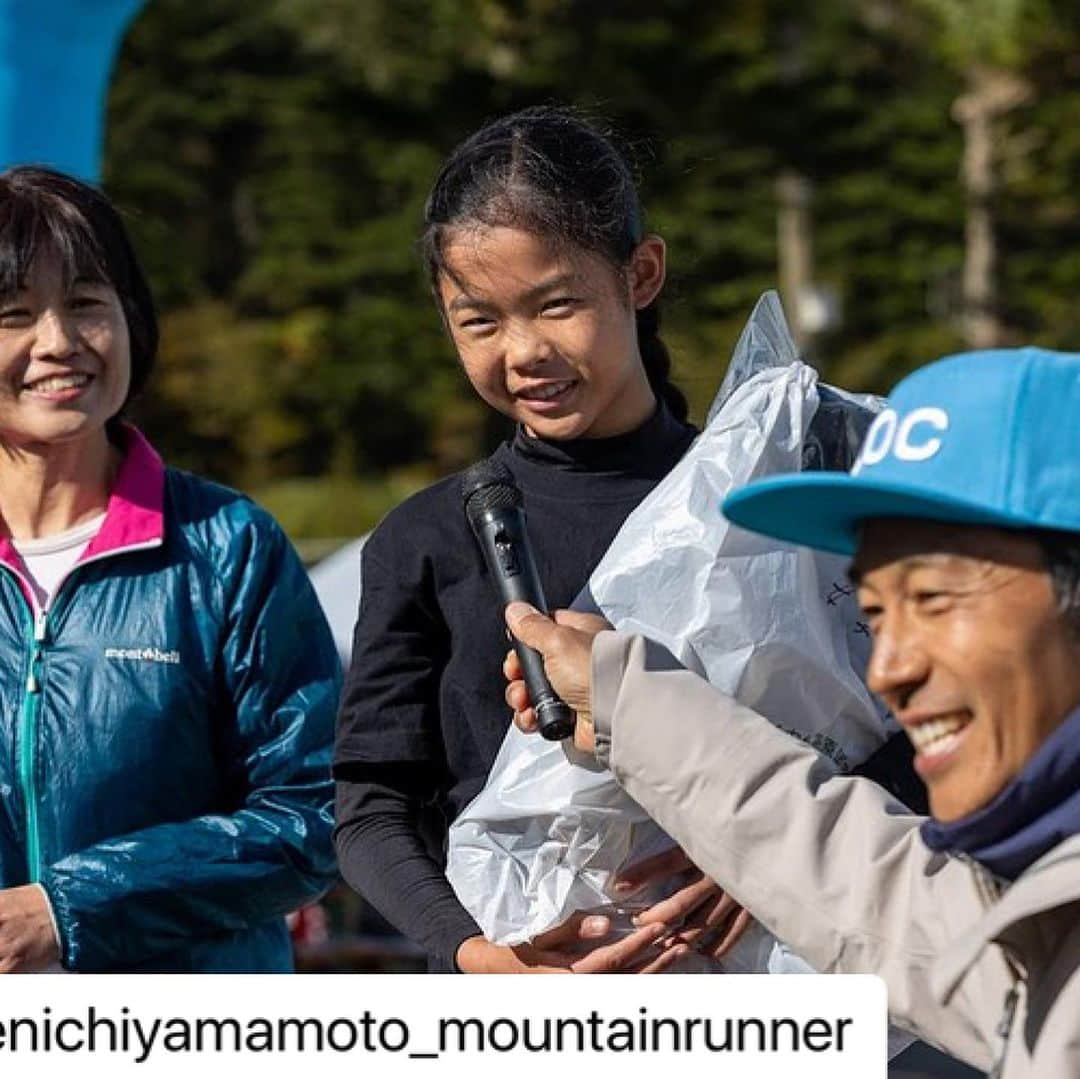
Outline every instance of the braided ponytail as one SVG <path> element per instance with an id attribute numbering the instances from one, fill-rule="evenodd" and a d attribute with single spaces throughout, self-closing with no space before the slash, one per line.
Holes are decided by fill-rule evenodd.
<path id="1" fill-rule="evenodd" d="M 686 397 L 670 379 L 671 363 L 670 354 L 659 335 L 661 315 L 658 300 L 653 300 L 649 305 L 636 311 L 638 346 L 647 378 L 655 396 L 664 402 L 673 416 L 680 421 L 686 421 L 689 409 Z"/>

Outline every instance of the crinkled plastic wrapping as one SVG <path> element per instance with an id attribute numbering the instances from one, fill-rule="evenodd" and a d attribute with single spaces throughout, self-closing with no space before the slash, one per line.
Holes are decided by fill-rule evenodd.
<path id="1" fill-rule="evenodd" d="M 726 494 L 755 478 L 809 468 L 847 468 L 877 407 L 877 401 L 819 385 L 816 371 L 797 359 L 774 292 L 762 297 L 741 340 L 706 427 L 682 461 L 628 518 L 589 582 L 592 605 L 621 631 L 644 634 L 664 644 L 686 665 L 738 700 L 814 746 L 845 772 L 868 758 L 896 729 L 862 682 L 871 641 L 846 576 L 847 558 L 791 545 L 735 528 L 724 519 L 719 508 Z"/>
<path id="2" fill-rule="evenodd" d="M 869 639 L 846 581 L 844 559 L 793 547 L 733 528 L 719 512 L 724 495 L 755 477 L 807 468 L 847 468 L 879 403 L 819 385 L 816 372 L 798 359 L 775 292 L 760 300 L 740 340 L 703 432 L 679 464 L 626 521 L 575 607 L 600 611 L 620 630 L 642 633 L 665 644 L 683 663 L 831 758 L 842 772 L 865 760 L 896 728 L 874 702 L 861 678 L 869 652 Z M 448 874 L 460 899 L 490 939 L 507 945 L 530 940 L 581 910 L 602 911 L 629 925 L 625 898 L 616 904 L 610 889 L 618 870 L 671 845 L 671 841 L 600 767 L 563 745 L 510 729 L 484 789 L 450 828 Z M 728 971 L 808 969 L 756 927 L 723 962 Z M 660 896 L 634 896 L 635 905 L 648 905 Z"/>

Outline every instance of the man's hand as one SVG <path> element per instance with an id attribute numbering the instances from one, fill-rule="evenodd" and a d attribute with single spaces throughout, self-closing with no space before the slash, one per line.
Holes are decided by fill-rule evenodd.
<path id="1" fill-rule="evenodd" d="M 528 974 L 573 973 L 662 973 L 689 952 L 690 946 L 684 943 L 662 948 L 659 943 L 668 931 L 661 921 L 638 927 L 633 933 L 613 943 L 604 943 L 610 929 L 608 918 L 577 913 L 561 925 L 538 937 L 530 944 L 511 946 L 496 945 L 479 936 L 469 938 L 459 947 L 456 958 L 459 968 L 466 973 L 505 973 Z"/>
<path id="2" fill-rule="evenodd" d="M 553 620 L 525 603 L 511 603 L 506 610 L 507 625 L 513 636 L 541 653 L 548 678 L 556 692 L 577 715 L 574 741 L 578 750 L 593 753 L 595 745 L 591 712 L 591 653 L 593 638 L 601 631 L 611 626 L 599 616 L 569 611 L 557 611 Z M 514 721 L 525 732 L 536 730 L 537 722 L 516 654 L 511 649 L 504 664 L 504 672 L 509 682 L 505 698 L 515 714 Z"/>
<path id="3" fill-rule="evenodd" d="M 621 874 L 614 887 L 619 899 L 628 898 L 651 882 L 666 881 L 679 874 L 685 877 L 682 888 L 633 919 L 640 926 L 660 924 L 670 926 L 671 930 L 664 942 L 668 947 L 683 945 L 719 961 L 729 953 L 753 922 L 752 916 L 714 882 L 702 874 L 681 849 L 674 848 L 635 864 Z"/>
<path id="4" fill-rule="evenodd" d="M 0 973 L 27 973 L 37 971 L 59 962 L 60 958 L 48 901 L 43 890 L 35 884 L 0 890 Z"/>

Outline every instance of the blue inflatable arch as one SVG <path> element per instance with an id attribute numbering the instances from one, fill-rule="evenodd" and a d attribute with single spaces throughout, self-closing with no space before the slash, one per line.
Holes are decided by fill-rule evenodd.
<path id="1" fill-rule="evenodd" d="M 26 163 L 47 164 L 95 183 L 100 177 L 106 98 L 113 63 L 127 27 L 147 0 L 0 0 L 0 167 Z"/>

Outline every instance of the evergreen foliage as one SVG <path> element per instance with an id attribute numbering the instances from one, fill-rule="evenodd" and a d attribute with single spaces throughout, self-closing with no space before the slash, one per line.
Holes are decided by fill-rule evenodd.
<path id="1" fill-rule="evenodd" d="M 961 345 L 958 295 L 965 246 L 962 132 L 950 112 L 965 87 L 965 27 L 1036 89 L 1032 99 L 1000 122 L 995 205 L 1001 320 L 1012 340 L 1078 347 L 1080 121 L 1080 17 L 1065 2 L 994 0 L 997 30 L 984 19 L 984 5 L 957 0 L 825 0 L 800 8 L 781 0 L 705 4 L 691 0 L 626 0 L 603 6 L 584 0 L 250 0 L 152 0 L 134 25 L 120 56 L 110 103 L 105 187 L 127 211 L 162 306 L 164 345 L 159 373 L 140 417 L 171 460 L 267 496 L 295 535 L 363 530 L 401 492 L 474 459 L 500 428 L 464 383 L 431 302 L 415 250 L 423 200 L 443 154 L 487 117 L 531 103 L 574 102 L 614 120 L 639 162 L 651 227 L 666 237 L 672 269 L 663 318 L 680 379 L 699 418 L 719 382 L 733 342 L 759 292 L 777 283 L 777 177 L 792 170 L 813 183 L 815 277 L 842 298 L 843 324 L 813 346 L 813 356 L 827 376 L 853 389 L 886 389 L 902 372 Z"/>

